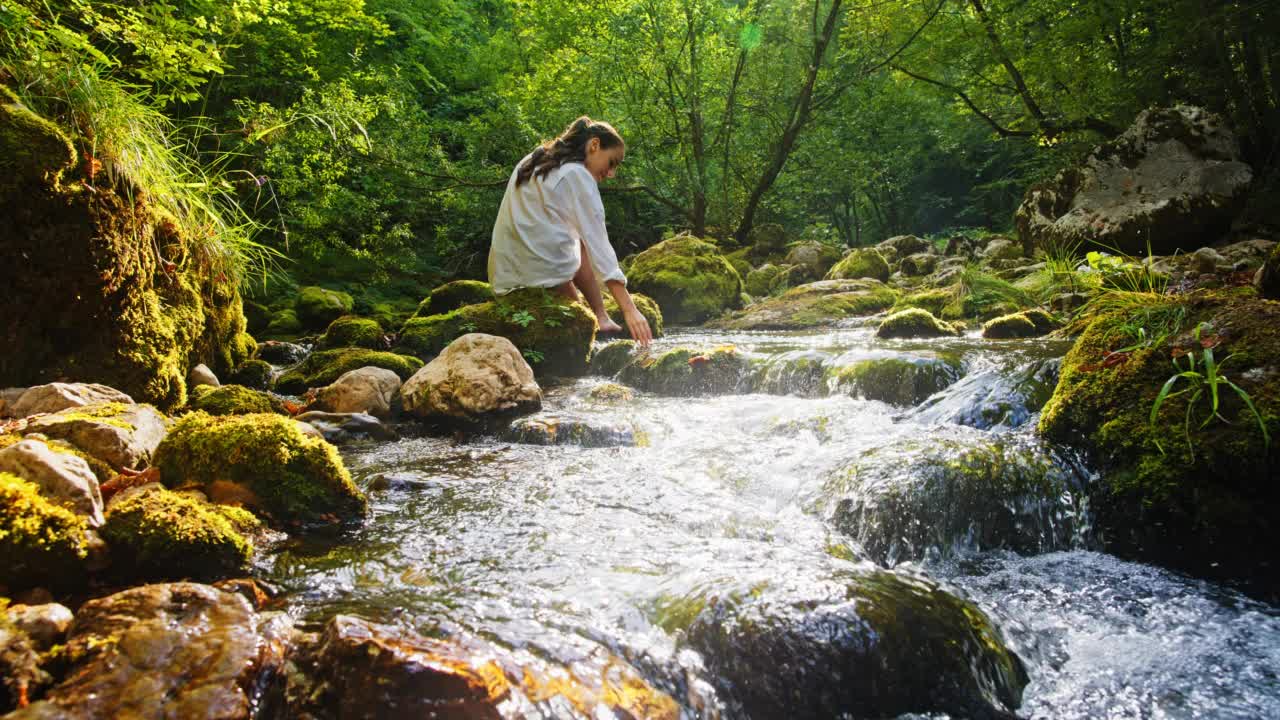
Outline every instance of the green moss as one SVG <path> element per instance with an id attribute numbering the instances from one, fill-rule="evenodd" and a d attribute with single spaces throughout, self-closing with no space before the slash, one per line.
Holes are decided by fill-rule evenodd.
<path id="1" fill-rule="evenodd" d="M 238 533 L 249 535 L 261 531 L 265 525 L 253 513 L 246 509 L 238 506 L 219 504 L 211 504 L 212 509 L 222 516 Z"/>
<path id="2" fill-rule="evenodd" d="M 354 348 L 319 351 L 312 353 L 300 364 L 277 378 L 276 387 L 278 392 L 290 394 L 302 393 L 309 388 L 328 386 L 348 371 L 368 366 L 384 368 L 394 371 L 402 380 L 406 380 L 422 367 L 422 361 L 415 357 L 388 352 Z"/>
<path id="3" fill-rule="evenodd" d="M 942 317 L 945 306 L 953 300 L 953 294 L 951 290 L 938 288 L 920 291 L 902 297 L 894 306 L 895 310 L 911 308 L 918 308 L 926 310 L 938 317 Z"/>
<path id="4" fill-rule="evenodd" d="M 1280 572 L 1251 563 L 1251 547 L 1270 546 L 1280 540 L 1280 530 L 1269 511 L 1280 498 L 1280 488 L 1274 481 L 1274 469 L 1280 465 L 1280 384 L 1275 382 L 1276 358 L 1280 356 L 1280 303 L 1256 298 L 1247 291 L 1197 292 L 1180 298 L 1132 295 L 1132 308 L 1117 304 L 1093 314 L 1086 329 L 1065 358 L 1057 388 L 1042 412 L 1039 431 L 1050 439 L 1084 451 L 1101 466 L 1103 482 L 1096 487 L 1095 502 L 1100 525 L 1112 540 L 1112 549 L 1210 574 L 1255 578 L 1280 588 Z M 1219 414 L 1226 420 L 1184 425 L 1190 394 L 1169 397 L 1162 405 L 1154 426 L 1150 421 L 1151 408 L 1162 385 L 1177 371 L 1170 359 L 1174 346 L 1191 350 L 1199 358 L 1203 352 L 1188 332 L 1202 322 L 1210 324 L 1222 373 L 1250 394 L 1273 439 L 1268 446 L 1252 413 L 1230 388 L 1220 387 Z M 1133 348 L 1138 318 L 1156 318 L 1174 311 L 1186 313 L 1180 331 L 1152 345 Z M 1196 399 L 1195 418 L 1207 416 L 1207 396 Z M 1163 336 L 1147 327 L 1147 337 Z M 1132 349 L 1110 356 L 1111 352 L 1127 347 Z"/>
<path id="5" fill-rule="evenodd" d="M 894 304 L 898 297 L 898 292 L 874 280 L 853 281 L 825 281 L 792 288 L 779 297 L 765 300 L 709 324 L 713 327 L 738 330 L 799 329 L 829 325 L 846 318 L 867 315 L 884 309 Z"/>
<path id="6" fill-rule="evenodd" d="M 744 248 L 727 253 L 723 256 L 730 263 L 739 274 L 740 277 L 745 277 L 752 271 L 752 263 L 750 258 L 751 248 Z"/>
<path id="7" fill-rule="evenodd" d="M 433 358 L 458 337 L 475 332 L 506 337 L 524 354 L 538 361 L 529 363 L 537 375 L 579 376 L 586 373 L 588 356 L 597 329 L 594 315 L 582 304 L 569 301 L 557 293 L 538 288 L 525 288 L 503 295 L 496 301 L 463 307 L 445 314 L 410 319 L 402 330 L 396 350 L 409 353 L 426 360 Z"/>
<path id="8" fill-rule="evenodd" d="M 940 320 L 926 310 L 913 308 L 894 313 L 882 321 L 876 332 L 877 337 L 884 339 L 893 338 L 923 338 L 953 336 L 961 334 L 956 327 Z"/>
<path id="9" fill-rule="evenodd" d="M 740 308 L 742 287 L 738 272 L 717 250 L 713 244 L 690 236 L 677 236 L 649 248 L 635 257 L 628 272 L 629 285 L 636 291 L 652 297 L 658 304 L 665 319 L 678 325 L 697 324 L 728 309 Z"/>
<path id="10" fill-rule="evenodd" d="M 79 584 L 83 578 L 83 562 L 87 555 L 85 533 L 87 526 L 84 518 L 45 499 L 35 485 L 9 473 L 0 472 L 0 583 L 12 591 L 37 586 L 69 587 Z"/>
<path id="11" fill-rule="evenodd" d="M 982 337 L 989 339 L 1005 339 L 1034 337 L 1042 334 L 1031 320 L 1022 313 L 1016 313 L 998 317 L 984 323 Z"/>
<path id="12" fill-rule="evenodd" d="M 765 223 L 754 226 L 748 236 L 748 242 L 755 254 L 763 256 L 785 252 L 787 246 L 791 239 L 784 227 L 777 223 Z"/>
<path id="13" fill-rule="evenodd" d="M 324 328 L 335 319 L 352 311 L 354 304 L 352 297 L 344 292 L 330 290 L 315 286 L 308 286 L 300 289 L 296 299 L 294 309 L 298 320 L 304 328 L 311 329 Z"/>
<path id="14" fill-rule="evenodd" d="M 203 411 L 215 416 L 230 415 L 240 415 L 256 413 L 274 413 L 287 414 L 282 403 L 267 393 L 232 384 L 217 387 L 199 386 L 194 390 L 190 406 L 192 410 Z"/>
<path id="15" fill-rule="evenodd" d="M 184 578 L 215 579 L 247 570 L 253 547 L 218 509 L 192 498 L 160 488 L 148 488 L 115 504 L 107 514 L 101 533 L 111 548 L 116 567 L 132 575 L 157 579 Z"/>
<path id="16" fill-rule="evenodd" d="M 743 388 L 750 376 L 751 363 L 732 346 L 724 346 L 708 351 L 681 348 L 670 351 L 648 361 L 632 363 L 621 371 L 619 379 L 628 385 L 660 395 L 673 396 L 684 396 L 733 393 Z"/>
<path id="17" fill-rule="evenodd" d="M 259 390 L 267 390 L 271 385 L 273 370 L 271 364 L 263 360 L 252 359 L 245 362 L 239 366 L 228 376 L 228 380 L 232 383 Z"/>
<path id="18" fill-rule="evenodd" d="M 640 293 L 631 293 L 632 300 L 641 314 L 648 322 L 654 338 L 662 337 L 665 333 L 662 314 L 658 304 L 652 299 Z M 621 310 L 611 295 L 605 297 L 605 304 L 606 310 L 614 320 L 623 326 L 625 337 L 630 338 L 630 332 L 621 316 Z"/>
<path id="19" fill-rule="evenodd" d="M 291 308 L 278 310 L 272 317 L 265 331 L 266 337 L 294 337 L 301 333 L 303 329 L 295 311 Z"/>
<path id="20" fill-rule="evenodd" d="M 780 275 L 784 273 L 784 268 L 770 263 L 766 263 L 760 267 L 752 270 L 745 274 L 744 287 L 745 292 L 755 297 L 763 297 L 773 294 L 775 287 L 774 283 Z M 785 287 L 777 287 L 779 291 L 785 290 Z"/>
<path id="21" fill-rule="evenodd" d="M 372 349 L 385 349 L 384 332 L 381 326 L 375 320 L 353 316 L 344 316 L 336 319 L 328 327 L 318 343 L 321 348 L 358 347 Z"/>
<path id="22" fill-rule="evenodd" d="M 490 285 L 486 282 L 470 280 L 456 280 L 436 288 L 419 304 L 413 317 L 423 317 L 444 314 L 465 306 L 493 301 L 496 297 Z"/>
<path id="23" fill-rule="evenodd" d="M 166 485 L 208 487 L 219 482 L 236 483 L 249 490 L 256 499 L 253 504 L 278 523 L 319 521 L 327 516 L 348 517 L 363 514 L 366 508 L 365 498 L 354 485 L 335 448 L 324 440 L 303 434 L 294 420 L 273 414 L 214 417 L 203 413 L 192 413 L 179 421 L 160 444 L 155 453 L 154 463 Z"/>
<path id="24" fill-rule="evenodd" d="M 914 406 L 957 381 L 961 375 L 961 364 L 957 358 L 914 358 L 890 357 L 863 360 L 850 365 L 832 369 L 829 373 L 829 380 L 843 391 L 856 396 L 902 406 Z"/>
<path id="25" fill-rule="evenodd" d="M 634 393 L 630 388 L 614 383 L 602 383 L 591 388 L 588 395 L 594 401 L 610 404 L 617 404 L 629 402 L 634 399 Z"/>
<path id="26" fill-rule="evenodd" d="M 611 342 L 594 351 L 590 359 L 589 372 L 596 375 L 613 376 L 632 361 L 637 345 L 633 340 L 620 340 Z"/>
<path id="27" fill-rule="evenodd" d="M 825 279 L 849 279 L 872 278 L 883 282 L 888 280 L 890 273 L 889 265 L 881 254 L 874 248 L 862 248 L 852 250 L 830 269 Z"/>
<path id="28" fill-rule="evenodd" d="M 17 184 L 21 178 L 39 178 L 50 186 L 58 185 L 62 172 L 74 165 L 76 156 L 70 141 L 55 124 L 39 116 L 26 107 L 8 87 L 0 86 L 0 170 L 3 178 L 0 182 L 0 193 L 6 194 L 22 190 Z"/>
<path id="29" fill-rule="evenodd" d="M 104 402 L 66 409 L 48 417 L 45 421 L 54 421 L 62 423 L 82 422 L 86 421 L 108 425 L 129 431 L 136 430 L 132 424 L 119 417 L 134 410 L 134 405 L 117 402 Z"/>

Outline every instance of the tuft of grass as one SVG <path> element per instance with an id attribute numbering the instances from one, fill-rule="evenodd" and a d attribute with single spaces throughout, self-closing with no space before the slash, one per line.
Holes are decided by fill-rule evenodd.
<path id="1" fill-rule="evenodd" d="M 178 257 L 160 257 L 180 267 L 189 261 L 238 281 L 277 273 L 285 255 L 253 239 L 260 226 L 240 207 L 226 169 L 230 156 L 224 155 L 202 165 L 194 148 L 200 137 L 188 128 L 179 128 L 147 99 L 143 89 L 112 77 L 110 66 L 100 54 L 75 43 L 57 44 L 58 34 L 46 33 L 26 38 L 7 32 L 0 46 L 0 72 L 12 78 L 11 87 L 25 105 L 67 130 L 84 164 L 80 172 L 87 186 L 107 185 L 134 201 L 144 197 L 159 227 L 171 227 L 184 246 Z"/>
<path id="2" fill-rule="evenodd" d="M 948 317 L 963 317 L 982 316 L 1012 305 L 1022 309 L 1036 305 L 1035 298 L 1025 290 L 986 271 L 977 263 L 970 263 L 961 272 L 955 284 L 951 286 L 951 299 L 943 310 Z"/>
<path id="3" fill-rule="evenodd" d="M 1108 339 L 1120 346 L 1116 352 L 1129 351 L 1143 347 L 1157 346 L 1181 332 L 1187 316 L 1186 306 L 1174 298 L 1160 293 L 1107 290 L 1099 293 L 1085 305 L 1075 319 L 1066 329 L 1067 334 L 1079 334 L 1094 318 L 1106 315 L 1115 315 L 1124 319 L 1111 330 L 1113 337 Z"/>

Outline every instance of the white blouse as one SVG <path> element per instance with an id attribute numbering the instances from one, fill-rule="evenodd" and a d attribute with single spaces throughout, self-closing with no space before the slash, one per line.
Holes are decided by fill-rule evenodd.
<path id="1" fill-rule="evenodd" d="M 494 227 L 488 262 L 488 276 L 495 293 L 504 294 L 520 287 L 554 287 L 571 280 L 581 264 L 580 240 L 585 242 L 594 272 L 601 285 L 610 280 L 627 283 L 606 232 L 604 210 L 596 180 L 581 162 L 567 162 L 540 178 L 534 176 L 517 188 L 516 177 L 520 166 L 527 160 L 528 156 L 516 166 L 509 180 Z"/>

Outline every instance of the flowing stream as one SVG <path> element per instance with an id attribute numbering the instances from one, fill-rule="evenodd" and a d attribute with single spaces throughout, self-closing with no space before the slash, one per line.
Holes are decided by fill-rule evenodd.
<path id="1" fill-rule="evenodd" d="M 290 612 L 312 626 L 341 611 L 434 634 L 462 630 L 563 664 L 607 654 L 624 657 L 652 683 L 673 693 L 689 717 L 741 717 L 751 711 L 727 702 L 701 656 L 683 645 L 676 621 L 686 598 L 767 585 L 802 594 L 871 561 L 907 576 L 926 575 L 985 609 L 1026 664 L 1030 679 L 1017 714 L 1034 718 L 1280 718 L 1280 612 L 1224 588 L 1095 552 L 1081 490 L 1090 473 L 1035 440 L 1031 429 L 1068 345 L 1056 340 L 989 342 L 973 336 L 931 341 L 877 341 L 867 326 L 854 326 L 818 334 L 677 332 L 654 348 L 732 346 L 761 363 L 740 394 L 665 398 L 643 393 L 621 403 L 597 399 L 598 376 L 547 389 L 544 414 L 604 429 L 604 447 L 516 442 L 509 435 L 460 439 L 423 437 L 348 445 L 343 454 L 355 478 L 371 496 L 372 518 L 357 530 L 297 542 L 261 559 L 260 575 L 284 589 Z M 886 357 L 903 359 L 931 370 L 899 380 L 896 404 L 864 398 L 884 393 L 825 380 L 819 369 Z M 955 463 L 999 468 L 975 487 L 959 494 L 939 486 Z"/>

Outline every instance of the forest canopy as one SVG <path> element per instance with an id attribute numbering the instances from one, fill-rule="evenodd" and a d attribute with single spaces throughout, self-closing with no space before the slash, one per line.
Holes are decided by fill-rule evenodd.
<path id="1" fill-rule="evenodd" d="M 961 227 L 1004 229 L 1027 187 L 1120 131 L 1144 108 L 1179 103 L 1199 104 L 1229 117 L 1259 177 L 1273 177 L 1280 126 L 1280 38 L 1280 3 L 1201 0 L 814 0 L 222 0 L 0 0 L 0 81 L 50 114 L 80 126 L 84 154 L 101 156 L 108 124 L 126 133 L 137 123 L 104 116 L 108 109 L 86 88 L 116 87 L 149 111 L 169 140 L 236 206 L 254 243 L 288 257 L 285 267 L 296 280 L 359 276 L 372 282 L 423 286 L 447 276 L 481 274 L 494 213 L 507 175 L 518 159 L 583 113 L 613 123 L 628 142 L 627 160 L 618 178 L 603 187 L 613 241 L 623 256 L 676 231 L 740 241 L 762 222 L 779 223 L 793 236 L 854 247 L 901 233 L 930 234 Z"/>

